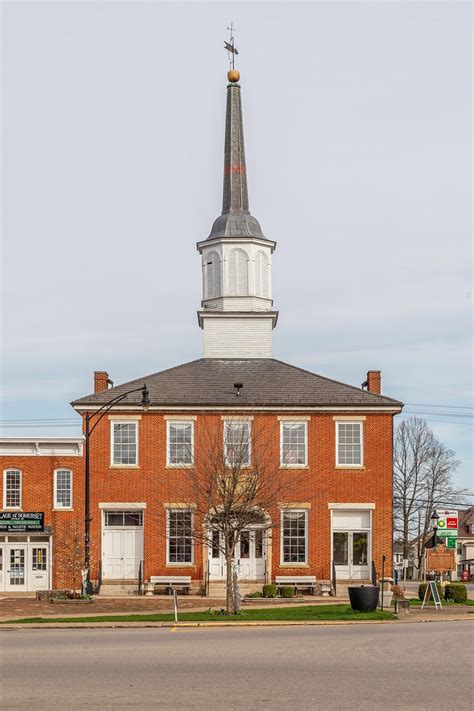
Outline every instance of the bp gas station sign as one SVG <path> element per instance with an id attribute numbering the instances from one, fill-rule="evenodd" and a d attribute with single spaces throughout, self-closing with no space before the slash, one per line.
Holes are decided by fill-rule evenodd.
<path id="1" fill-rule="evenodd" d="M 446 510 L 444 511 L 438 511 L 439 518 L 438 521 L 438 528 L 437 533 L 438 537 L 446 538 L 448 539 L 447 548 L 455 548 L 455 544 L 449 544 L 449 539 L 455 539 L 458 534 L 458 511 L 450 510 Z"/>

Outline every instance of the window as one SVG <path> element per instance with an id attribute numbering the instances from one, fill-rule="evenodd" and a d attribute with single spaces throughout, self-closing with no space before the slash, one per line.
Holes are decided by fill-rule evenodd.
<path id="1" fill-rule="evenodd" d="M 349 466 L 362 466 L 363 458 L 362 422 L 341 422 L 336 422 L 337 433 L 336 456 L 336 465 Z"/>
<path id="2" fill-rule="evenodd" d="M 219 254 L 214 251 L 205 256 L 203 264 L 204 272 L 205 298 L 209 299 L 221 296 L 222 287 L 221 282 L 221 263 Z"/>
<path id="3" fill-rule="evenodd" d="M 244 295 L 248 295 L 248 255 L 243 249 L 233 249 L 229 252 L 228 261 L 228 294 L 232 296 Z"/>
<path id="4" fill-rule="evenodd" d="M 104 523 L 106 527 L 143 527 L 143 511 L 139 510 L 140 511 L 105 511 Z"/>
<path id="5" fill-rule="evenodd" d="M 22 474 L 20 470 L 11 469 L 4 472 L 4 508 L 21 508 L 22 504 Z"/>
<path id="6" fill-rule="evenodd" d="M 39 548 L 32 548 L 32 571 L 47 571 L 47 547 L 41 547 Z"/>
<path id="7" fill-rule="evenodd" d="M 193 437 L 194 423 L 191 421 L 167 421 L 167 466 L 191 466 L 194 462 L 194 448 Z"/>
<path id="8" fill-rule="evenodd" d="M 137 465 L 137 448 L 138 422 L 123 422 L 111 421 L 112 429 L 112 465 Z"/>
<path id="9" fill-rule="evenodd" d="M 227 466 L 232 467 L 246 467 L 250 466 L 250 422 L 246 421 L 225 421 L 224 434 L 225 456 Z"/>
<path id="10" fill-rule="evenodd" d="M 193 515 L 192 511 L 185 509 L 178 509 L 176 510 L 168 510 L 167 515 L 167 534 L 168 549 L 167 553 L 168 563 L 193 563 L 193 541 L 192 537 L 193 531 Z"/>
<path id="11" fill-rule="evenodd" d="M 291 422 L 281 421 L 281 465 L 290 467 L 293 466 L 307 466 L 307 422 Z"/>
<path id="12" fill-rule="evenodd" d="M 307 559 L 306 551 L 307 527 L 307 511 L 286 511 L 282 512 L 282 563 L 306 563 Z"/>
<path id="13" fill-rule="evenodd" d="M 60 469 L 54 471 L 54 508 L 72 508 L 72 471 L 67 469 Z"/>

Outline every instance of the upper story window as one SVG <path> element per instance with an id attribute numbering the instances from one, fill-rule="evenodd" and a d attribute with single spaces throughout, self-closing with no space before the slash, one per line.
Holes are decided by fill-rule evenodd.
<path id="1" fill-rule="evenodd" d="M 22 473 L 20 470 L 12 469 L 8 469 L 4 471 L 3 509 L 20 509 L 22 505 Z"/>
<path id="2" fill-rule="evenodd" d="M 225 458 L 227 466 L 236 468 L 250 466 L 251 446 L 250 434 L 251 430 L 249 421 L 224 421 L 224 438 Z"/>
<path id="3" fill-rule="evenodd" d="M 291 467 L 292 466 L 307 466 L 307 421 L 283 421 L 280 423 L 281 429 L 281 439 L 280 448 L 281 456 L 280 460 L 281 466 Z"/>
<path id="4" fill-rule="evenodd" d="M 167 563 L 193 563 L 193 512 L 188 509 L 167 510 Z"/>
<path id="5" fill-rule="evenodd" d="M 112 434 L 112 455 L 111 459 L 112 465 L 137 465 L 138 461 L 138 421 L 117 421 L 111 420 Z"/>
<path id="6" fill-rule="evenodd" d="M 282 512 L 282 553 L 281 557 L 282 563 L 307 563 L 307 510 L 287 510 Z"/>
<path id="7" fill-rule="evenodd" d="M 229 251 L 227 262 L 228 274 L 228 294 L 232 296 L 244 295 L 248 295 L 248 255 L 243 249 L 235 248 Z"/>
<path id="8" fill-rule="evenodd" d="M 54 508 L 61 509 L 65 509 L 72 508 L 72 471 L 68 469 L 59 469 L 54 471 Z"/>
<path id="9" fill-rule="evenodd" d="M 204 284 L 205 298 L 208 299 L 215 298 L 221 296 L 222 290 L 221 267 L 221 262 L 219 254 L 213 251 L 204 256 L 203 268 L 204 272 Z"/>
<path id="10" fill-rule="evenodd" d="M 194 425 L 193 421 L 167 421 L 167 466 L 191 466 L 194 462 Z"/>
<path id="11" fill-rule="evenodd" d="M 359 467 L 363 465 L 363 423 L 360 421 L 336 421 L 336 465 L 341 466 L 352 466 Z"/>

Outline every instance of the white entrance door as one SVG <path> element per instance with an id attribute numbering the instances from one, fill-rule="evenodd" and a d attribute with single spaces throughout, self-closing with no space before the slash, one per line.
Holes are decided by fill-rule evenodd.
<path id="1" fill-rule="evenodd" d="M 237 570 L 239 580 L 254 580 L 263 579 L 265 575 L 264 531 L 260 529 L 242 531 L 239 540 L 236 545 L 234 553 L 234 564 Z M 222 534 L 214 530 L 211 534 L 211 543 L 209 547 L 209 572 L 211 580 L 224 580 L 226 577 L 226 563 L 223 551 L 223 541 Z"/>
<path id="2" fill-rule="evenodd" d="M 6 582 L 5 589 L 8 591 L 22 592 L 27 591 L 27 545 L 14 544 L 6 546 Z"/>
<path id="3" fill-rule="evenodd" d="M 103 579 L 128 580 L 133 580 L 138 578 L 140 563 L 143 559 L 143 511 L 104 511 L 103 544 L 102 551 Z"/>
<path id="4" fill-rule="evenodd" d="M 369 561 L 370 557 L 370 535 L 371 531 L 370 520 L 370 511 L 354 511 L 332 510 L 332 559 L 335 565 L 337 578 L 343 580 L 357 580 L 368 579 L 370 575 Z"/>
<path id="5" fill-rule="evenodd" d="M 33 591 L 40 590 L 47 590 L 49 587 L 49 560 L 49 546 L 43 545 L 36 545 L 30 545 L 29 584 L 29 589 Z"/>

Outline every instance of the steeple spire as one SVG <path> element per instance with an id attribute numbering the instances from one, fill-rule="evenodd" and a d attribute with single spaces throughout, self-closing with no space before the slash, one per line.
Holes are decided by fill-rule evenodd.
<path id="1" fill-rule="evenodd" d="M 232 69 L 228 74 L 229 82 L 227 89 L 226 121 L 225 134 L 224 169 L 223 198 L 222 214 L 233 212 L 242 212 L 249 213 L 248 191 L 247 185 L 242 112 L 240 86 L 235 80 L 239 73 Z"/>
<path id="2" fill-rule="evenodd" d="M 227 76 L 229 82 L 227 88 L 224 164 L 223 194 L 222 213 L 215 221 L 208 239 L 213 239 L 227 237 L 250 237 L 260 239 L 266 239 L 256 218 L 250 214 L 247 182 L 241 98 L 240 73 L 234 69 L 230 69 Z M 237 53 L 233 45 L 225 44 L 229 52 Z"/>

